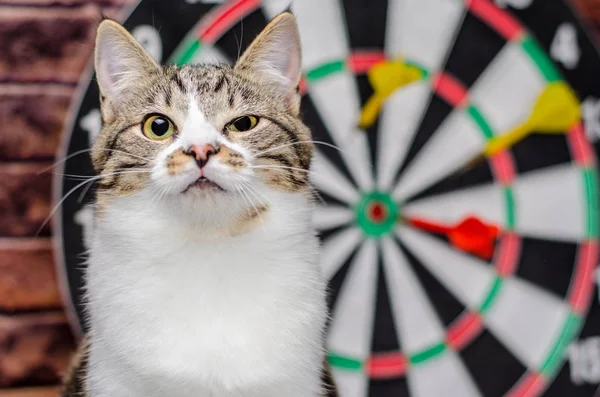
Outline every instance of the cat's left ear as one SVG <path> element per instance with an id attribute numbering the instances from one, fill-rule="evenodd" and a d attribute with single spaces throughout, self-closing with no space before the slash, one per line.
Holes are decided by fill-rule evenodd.
<path id="1" fill-rule="evenodd" d="M 289 12 L 283 12 L 273 19 L 250 45 L 235 65 L 236 70 L 251 72 L 263 82 L 276 88 L 289 108 L 295 113 L 299 113 L 300 97 L 297 90 L 301 77 L 301 47 L 299 33 L 295 17 Z"/>

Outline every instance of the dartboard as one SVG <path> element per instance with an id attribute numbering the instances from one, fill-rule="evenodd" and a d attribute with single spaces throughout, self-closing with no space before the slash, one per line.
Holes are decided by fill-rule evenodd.
<path id="1" fill-rule="evenodd" d="M 321 266 L 330 286 L 327 356 L 342 397 L 435 396 L 592 396 L 600 381 L 600 309 L 595 291 L 599 228 L 597 155 L 600 130 L 600 57 L 567 4 L 557 0 L 298 0 L 293 5 L 302 38 L 304 77 L 300 86 L 304 119 L 312 129 L 317 148 L 311 177 L 318 193 L 314 221 L 322 238 Z M 141 0 L 124 24 L 158 61 L 165 63 L 233 62 L 271 18 L 289 6 L 289 0 Z M 86 244 L 94 228 L 88 204 L 93 188 L 75 175 L 93 175 L 86 150 L 100 128 L 98 88 L 88 72 L 64 139 L 65 168 L 55 184 L 55 200 L 63 202 L 54 226 L 58 234 L 59 269 L 64 281 L 66 299 L 73 304 L 73 318 L 81 318 L 82 269 Z"/>

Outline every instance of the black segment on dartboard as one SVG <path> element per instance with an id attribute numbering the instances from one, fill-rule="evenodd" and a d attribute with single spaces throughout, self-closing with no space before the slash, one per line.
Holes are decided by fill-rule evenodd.
<path id="1" fill-rule="evenodd" d="M 372 353 L 382 353 L 397 352 L 401 351 L 401 347 L 400 342 L 397 337 L 396 326 L 394 319 L 390 296 L 386 278 L 386 273 L 383 267 L 381 248 L 378 246 L 379 253 L 378 258 L 378 262 L 371 265 L 377 266 L 378 270 L 376 300 L 371 347 Z"/>
<path id="2" fill-rule="evenodd" d="M 560 70 L 565 79 L 583 101 L 588 96 L 600 97 L 600 81 L 597 77 L 600 69 L 600 59 L 597 49 L 589 38 L 595 36 L 594 32 L 587 33 L 582 24 L 567 2 L 555 0 L 535 0 L 527 7 L 520 9 L 510 8 L 510 12 L 526 26 L 549 55 L 550 49 L 558 28 L 564 23 L 570 23 L 577 31 L 577 44 L 580 51 L 579 63 L 574 68 L 566 67 L 562 62 L 553 59 L 554 63 Z"/>
<path id="3" fill-rule="evenodd" d="M 461 26 L 455 42 L 449 53 L 444 70 L 448 73 L 453 76 L 467 88 L 471 87 L 473 84 L 481 75 L 506 44 L 506 40 L 500 36 L 497 32 L 476 16 L 467 12 Z"/>
<path id="4" fill-rule="evenodd" d="M 456 299 L 454 295 L 443 286 L 436 277 L 432 275 L 414 255 L 410 251 L 405 245 L 398 241 L 406 258 L 417 278 L 420 285 L 426 294 L 434 309 L 439 318 L 445 327 L 449 325 L 461 315 L 467 308 Z"/>
<path id="5" fill-rule="evenodd" d="M 236 24 L 232 26 L 216 41 L 215 46 L 220 49 L 234 64 L 245 50 L 264 28 L 269 22 L 260 8 L 247 15 Z"/>
<path id="6" fill-rule="evenodd" d="M 354 181 L 343 159 L 340 151 L 337 147 L 321 118 L 320 114 L 309 95 L 304 95 L 301 106 L 302 114 L 301 116 L 304 123 L 310 128 L 313 141 L 322 142 L 326 144 L 315 144 L 315 148 L 323 154 L 349 181 Z M 319 193 L 329 202 L 336 202 L 339 204 L 345 205 L 334 199 L 321 192 Z"/>
<path id="7" fill-rule="evenodd" d="M 513 155 L 517 170 L 519 174 L 538 169 L 560 164 L 570 163 L 573 159 L 566 134 L 532 134 L 521 140 L 512 146 L 511 151 Z"/>
<path id="8" fill-rule="evenodd" d="M 576 261 L 577 245 L 569 242 L 562 242 L 555 240 L 546 240 L 537 238 L 521 237 L 521 252 L 516 271 L 518 277 L 534 284 L 538 287 L 544 289 L 557 295 L 557 299 L 566 300 L 569 288 L 573 284 L 572 276 Z"/>
<path id="9" fill-rule="evenodd" d="M 590 349 L 586 350 L 585 345 L 589 343 L 597 344 L 600 337 L 600 306 L 598 292 L 596 287 L 593 292 L 592 301 L 580 334 L 571 345 L 570 349 L 576 347 L 579 353 L 584 353 L 573 356 L 578 356 L 581 361 L 573 362 L 573 358 L 568 353 L 566 363 L 544 397 L 561 397 L 565 396 L 582 397 L 596 397 L 600 396 L 600 392 L 598 379 L 597 364 L 600 359 L 597 349 Z"/>
<path id="10" fill-rule="evenodd" d="M 373 397 L 408 397 L 411 395 L 409 391 L 407 379 L 405 376 L 400 378 L 386 379 L 371 379 L 369 383 L 369 387 L 368 396 Z"/>
<path id="11" fill-rule="evenodd" d="M 146 25 L 155 27 L 161 37 L 163 61 L 169 58 L 177 46 L 194 26 L 200 18 L 212 9 L 216 5 L 202 3 L 190 4 L 182 0 L 167 2 L 160 0 L 146 0 L 134 9 L 124 25 L 129 31 L 133 31 L 137 26 Z M 61 245 L 65 271 L 71 299 L 82 329 L 87 330 L 87 326 L 83 321 L 84 316 L 82 299 L 84 286 L 83 275 L 85 264 L 85 250 L 82 239 L 83 235 L 82 227 L 75 220 L 75 216 L 87 201 L 79 202 L 80 189 L 64 200 L 59 211 L 62 238 Z M 89 148 L 91 143 L 88 139 L 88 132 L 81 127 L 81 120 L 95 110 L 99 109 L 99 92 L 94 76 L 90 76 L 89 84 L 77 110 L 67 148 L 67 155 Z M 64 174 L 94 175 L 88 152 L 74 157 L 65 162 L 64 169 Z M 63 176 L 60 194 L 64 196 L 79 183 Z M 93 196 L 91 191 L 86 195 L 86 199 Z"/>
<path id="12" fill-rule="evenodd" d="M 403 162 L 396 176 L 399 177 L 408 166 L 414 159 L 427 142 L 435 133 L 451 113 L 453 110 L 453 106 L 436 94 L 432 93 L 431 97 L 426 110 L 418 128 L 414 136 L 409 149 Z"/>
<path id="13" fill-rule="evenodd" d="M 343 0 L 343 7 L 348 37 L 351 51 L 356 50 L 380 50 L 385 48 L 385 37 L 387 26 L 387 0 Z M 374 175 L 377 174 L 377 156 L 378 134 L 377 134 L 379 122 L 378 118 L 375 123 L 365 130 L 369 144 L 371 160 Z M 362 107 L 373 93 L 373 90 L 366 75 L 356 76 L 360 98 L 360 104 Z"/>
<path id="14" fill-rule="evenodd" d="M 527 371 L 526 367 L 497 339 L 487 330 L 484 329 L 481 334 L 459 352 L 459 354 L 468 371 L 477 385 L 483 396 L 488 397 L 500 397 L 505 395 L 519 380 Z"/>
<path id="15" fill-rule="evenodd" d="M 545 397 L 598 397 L 598 394 L 594 394 L 598 385 L 587 383 L 575 384 L 571 381 L 570 368 L 568 363 L 565 363 L 547 390 L 543 395 Z"/>
<path id="16" fill-rule="evenodd" d="M 478 160 L 466 166 L 453 173 L 419 193 L 406 199 L 406 203 L 424 198 L 469 188 L 491 183 L 494 183 L 494 177 L 489 163 L 484 160 Z"/>
<path id="17" fill-rule="evenodd" d="M 355 248 L 353 252 L 349 256 L 346 261 L 329 281 L 328 284 L 327 303 L 330 315 L 335 308 L 336 303 L 349 271 L 351 270 L 351 264 L 359 248 Z M 328 327 L 331 320 L 331 315 L 326 322 Z M 331 232 L 330 236 L 334 234 Z"/>

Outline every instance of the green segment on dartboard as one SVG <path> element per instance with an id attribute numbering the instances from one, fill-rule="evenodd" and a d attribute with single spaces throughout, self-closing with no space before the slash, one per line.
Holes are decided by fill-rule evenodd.
<path id="1" fill-rule="evenodd" d="M 175 57 L 177 65 L 181 66 L 190 63 L 192 59 L 193 59 L 197 52 L 199 52 L 201 48 L 201 44 L 197 39 L 188 44 L 190 45 L 185 46 L 183 51 Z"/>
<path id="2" fill-rule="evenodd" d="M 309 81 L 313 81 L 321 79 L 328 75 L 343 71 L 345 67 L 345 63 L 342 61 L 331 61 L 333 62 L 326 63 L 316 67 L 310 70 L 306 73 L 306 77 Z"/>
<path id="3" fill-rule="evenodd" d="M 556 68 L 547 56 L 544 51 L 535 40 L 531 36 L 527 35 L 522 39 L 521 45 L 523 49 L 531 58 L 538 66 L 545 78 L 549 82 L 557 81 L 561 80 L 560 74 Z"/>
<path id="4" fill-rule="evenodd" d="M 564 358 L 564 353 L 571 342 L 577 334 L 578 334 L 582 324 L 582 318 L 578 315 L 574 313 L 570 313 L 560 334 L 551 352 L 544 363 L 542 365 L 540 372 L 544 375 L 548 376 L 554 374 L 560 367 Z"/>
<path id="5" fill-rule="evenodd" d="M 484 117 L 477 108 L 472 105 L 469 105 L 466 110 L 467 112 L 478 126 L 481 132 L 486 139 L 493 138 L 494 134 L 492 129 L 487 122 Z"/>
<path id="6" fill-rule="evenodd" d="M 378 192 L 373 192 L 365 194 L 355 209 L 356 217 L 356 221 L 365 234 L 368 236 L 377 238 L 392 231 L 397 221 L 398 209 L 397 205 L 389 194 Z"/>
<path id="7" fill-rule="evenodd" d="M 418 352 L 409 357 L 410 363 L 414 365 L 422 363 L 428 360 L 445 352 L 447 348 L 444 343 L 440 343 L 423 350 L 425 351 Z"/>
<path id="8" fill-rule="evenodd" d="M 591 168 L 592 169 L 583 169 L 583 175 L 587 206 L 587 237 L 592 238 L 599 238 L 598 221 L 599 214 L 598 201 L 598 176 L 596 170 Z"/>
<path id="9" fill-rule="evenodd" d="M 359 370 L 362 368 L 362 364 L 360 360 L 353 359 L 334 354 L 330 352 L 327 356 L 328 361 L 331 366 L 348 370 Z"/>

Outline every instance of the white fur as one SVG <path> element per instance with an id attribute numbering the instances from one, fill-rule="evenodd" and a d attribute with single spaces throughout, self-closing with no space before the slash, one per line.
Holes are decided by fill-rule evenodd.
<path id="1" fill-rule="evenodd" d="M 312 228 L 310 203 L 304 195 L 277 192 L 261 183 L 250 168 L 236 173 L 212 158 L 205 168 L 205 175 L 225 187 L 226 192 L 180 192 L 198 176 L 199 171 L 193 161 L 182 176 L 170 177 L 165 169 L 166 154 L 184 145 L 210 143 L 210 127 L 191 100 L 190 111 L 182 136 L 162 152 L 153 170 L 151 185 L 130 197 L 113 199 L 97 222 L 92 241 L 87 276 L 88 309 L 91 327 L 91 357 L 87 381 L 92 397 L 314 397 L 322 395 L 320 382 L 323 360 L 323 329 L 326 317 L 325 288 L 317 261 L 318 241 Z M 219 228 L 234 220 L 243 210 L 260 201 L 270 209 L 252 230 L 234 236 L 218 234 Z M 249 183 L 254 190 L 244 196 L 235 190 L 238 183 Z"/>

